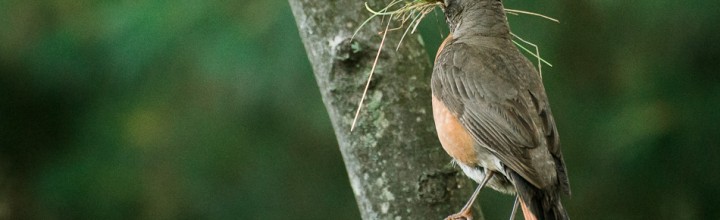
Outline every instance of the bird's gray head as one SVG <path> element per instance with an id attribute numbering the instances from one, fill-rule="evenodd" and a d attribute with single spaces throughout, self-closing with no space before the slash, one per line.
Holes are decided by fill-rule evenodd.
<path id="1" fill-rule="evenodd" d="M 452 33 L 454 33 L 460 29 L 461 32 L 465 31 L 476 32 L 485 36 L 492 36 L 509 35 L 509 30 L 502 2 L 502 0 L 443 0 L 442 8 L 445 13 L 447 22 Z"/>

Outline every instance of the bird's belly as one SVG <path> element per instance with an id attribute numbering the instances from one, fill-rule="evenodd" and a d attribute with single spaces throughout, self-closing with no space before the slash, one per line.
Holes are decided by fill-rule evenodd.
<path id="1" fill-rule="evenodd" d="M 514 187 L 507 177 L 504 171 L 494 171 L 495 173 L 492 178 L 488 181 L 487 186 L 495 190 L 503 193 L 512 194 L 516 192 Z M 457 164 L 459 165 L 465 174 L 467 176 L 475 181 L 479 183 L 485 178 L 485 176 L 489 170 L 482 167 L 477 166 L 473 166 L 459 162 Z"/>
<path id="2" fill-rule="evenodd" d="M 434 96 L 432 97 L 433 115 L 438 136 L 444 150 L 456 161 L 466 175 L 478 183 L 482 181 L 485 176 L 487 171 L 492 171 L 497 174 L 488 182 L 488 186 L 498 191 L 506 193 L 514 193 L 514 189 L 506 177 L 504 167 L 500 159 L 498 158 L 484 147 L 478 145 L 467 130 L 465 129 L 454 114 L 448 110 L 444 104 Z"/>
<path id="3" fill-rule="evenodd" d="M 433 116 L 439 139 L 444 150 L 453 158 L 457 161 L 467 164 L 476 164 L 478 161 L 477 155 L 474 148 L 474 141 L 472 137 L 460 123 L 455 115 L 447 109 L 443 103 L 433 96 L 432 98 Z"/>

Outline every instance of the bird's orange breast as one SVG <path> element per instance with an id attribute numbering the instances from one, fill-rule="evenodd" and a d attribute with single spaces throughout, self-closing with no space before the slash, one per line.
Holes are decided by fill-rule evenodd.
<path id="1" fill-rule="evenodd" d="M 444 104 L 433 95 L 432 97 L 433 115 L 438 136 L 442 146 L 447 153 L 456 160 L 465 164 L 473 165 L 478 163 L 477 153 L 474 148 L 474 140 L 470 134 L 462 125 L 454 114 L 448 110 Z"/>
<path id="2" fill-rule="evenodd" d="M 436 53 L 435 60 L 436 63 L 437 61 L 437 59 L 440 54 L 444 48 L 449 42 L 453 40 L 452 34 L 449 34 L 443 41 L 439 47 Z"/>

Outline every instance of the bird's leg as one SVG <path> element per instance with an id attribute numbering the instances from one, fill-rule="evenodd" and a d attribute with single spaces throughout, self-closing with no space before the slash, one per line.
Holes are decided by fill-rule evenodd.
<path id="1" fill-rule="evenodd" d="M 493 176 L 494 172 L 492 171 L 487 170 L 486 174 L 483 180 L 476 189 L 469 200 L 459 213 L 454 214 L 447 217 L 446 220 L 459 220 L 463 219 L 468 220 L 472 220 L 472 206 L 482 188 L 487 184 L 492 176 Z"/>
<path id="2" fill-rule="evenodd" d="M 525 220 L 537 220 L 538 218 L 531 212 L 529 207 L 522 201 L 520 201 L 521 209 L 522 207 L 523 215 Z"/>
<path id="3" fill-rule="evenodd" d="M 513 208 L 511 212 L 510 220 L 514 220 L 515 218 L 516 213 L 517 209 L 517 208 L 519 205 L 519 194 L 517 194 L 514 202 Z"/>

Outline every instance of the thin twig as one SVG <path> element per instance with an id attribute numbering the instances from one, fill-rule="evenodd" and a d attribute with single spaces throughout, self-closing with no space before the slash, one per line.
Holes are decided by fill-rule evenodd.
<path id="1" fill-rule="evenodd" d="M 542 77 L 542 63 L 546 63 L 548 66 L 552 67 L 552 65 L 548 62 L 541 58 L 538 46 L 528 41 L 521 38 L 513 33 L 511 33 L 512 36 L 529 45 L 534 47 L 535 49 L 535 54 L 534 54 L 526 48 L 521 45 L 515 41 L 513 39 L 513 41 L 516 45 L 524 50 L 534 56 L 538 59 L 538 71 L 540 75 L 541 79 Z"/>
<path id="2" fill-rule="evenodd" d="M 531 12 L 521 10 L 511 9 L 506 9 L 504 10 L 510 14 L 516 15 L 519 14 L 524 14 L 536 16 L 547 19 L 548 20 L 553 21 L 557 23 L 561 23 L 560 22 L 559 20 L 542 14 Z"/>
<path id="3" fill-rule="evenodd" d="M 411 28 L 409 27 L 423 14 L 419 13 L 418 14 L 417 16 L 412 16 L 412 19 L 409 26 L 408 26 L 400 39 L 400 40 L 396 48 L 396 51 L 399 50 L 400 46 L 408 32 L 409 32 Z M 411 13 L 412 15 L 412 12 Z"/>
<path id="4" fill-rule="evenodd" d="M 375 17 L 379 15 L 374 11 L 370 9 L 368 4 L 366 1 L 365 5 L 366 9 L 372 13 L 373 13 L 373 15 L 364 21 L 356 30 L 353 34 L 351 38 L 351 42 L 352 41 L 358 32 L 371 20 Z M 392 2 L 389 5 L 384 8 L 379 11 L 381 12 L 385 12 L 391 7 L 403 1 L 399 0 L 396 0 Z"/>
<path id="5" fill-rule="evenodd" d="M 371 81 L 373 75 L 383 47 L 385 42 L 386 36 L 388 32 L 392 18 L 393 15 L 391 14 L 389 19 L 381 41 L 372 67 L 365 87 L 360 101 L 358 104 L 358 107 L 352 123 L 350 131 L 352 132 L 353 131 L 362 108 L 362 105 L 366 97 Z"/>

